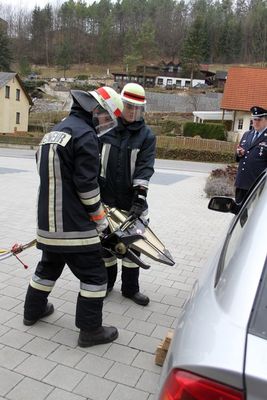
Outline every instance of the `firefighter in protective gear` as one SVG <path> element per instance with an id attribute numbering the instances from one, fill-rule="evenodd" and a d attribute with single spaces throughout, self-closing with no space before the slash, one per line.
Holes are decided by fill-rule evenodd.
<path id="1" fill-rule="evenodd" d="M 66 263 L 80 282 L 80 291 L 77 298 L 76 319 L 75 323 L 80 330 L 78 344 L 83 347 L 110 342 L 117 338 L 118 332 L 115 327 L 102 327 L 102 309 L 107 287 L 107 277 L 106 270 L 102 257 L 102 249 L 99 237 L 99 233 L 108 226 L 100 199 L 100 191 L 98 183 L 99 167 L 99 140 L 96 133 L 102 134 L 117 125 L 117 118 L 122 112 L 123 104 L 118 93 L 108 87 L 103 87 L 91 92 L 76 90 L 71 91 L 73 102 L 69 116 L 56 125 L 53 130 L 45 135 L 40 143 L 36 158 L 40 181 L 38 205 L 37 248 L 42 249 L 42 257 L 30 282 L 27 292 L 24 307 L 24 325 L 32 325 L 42 318 L 49 315 L 54 311 L 54 307 L 47 299 L 61 273 Z"/>
<path id="2" fill-rule="evenodd" d="M 148 207 L 146 199 L 148 189 L 149 181 L 154 172 L 155 148 L 156 138 L 152 131 L 145 123 L 143 118 L 145 110 L 146 101 L 144 88 L 140 85 L 135 83 L 128 83 L 124 87 L 121 93 L 121 98 L 123 102 L 124 106 L 122 114 L 118 119 L 118 126 L 105 135 L 101 139 L 101 171 L 99 180 L 102 202 L 107 205 L 126 211 L 135 218 L 141 215 L 148 215 Z M 139 291 L 139 267 L 125 257 L 122 261 L 121 286 L 122 295 L 133 300 L 136 303 L 144 306 L 149 303 L 149 298 Z M 108 292 L 112 290 L 117 276 L 117 258 L 105 250 L 104 255 L 104 259 L 108 274 Z"/>

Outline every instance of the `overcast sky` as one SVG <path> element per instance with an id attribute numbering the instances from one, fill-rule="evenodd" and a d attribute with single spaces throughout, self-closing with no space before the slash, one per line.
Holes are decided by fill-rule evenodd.
<path id="1" fill-rule="evenodd" d="M 6 6 L 7 5 L 17 8 L 27 9 L 29 10 L 33 9 L 35 5 L 36 5 L 42 8 L 48 3 L 49 3 L 53 6 L 60 6 L 65 0 L 16 0 L 0 0 L 0 5 Z M 94 0 L 86 0 L 85 2 L 88 4 L 92 4 Z M 100 0 L 96 0 L 97 3 Z"/>

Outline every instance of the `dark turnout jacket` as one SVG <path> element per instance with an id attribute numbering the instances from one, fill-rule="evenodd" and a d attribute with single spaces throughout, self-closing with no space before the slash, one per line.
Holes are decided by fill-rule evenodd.
<path id="1" fill-rule="evenodd" d="M 249 131 L 245 132 L 240 141 L 240 146 L 245 149 L 245 153 L 242 157 L 236 156 L 236 159 L 239 163 L 236 179 L 235 186 L 238 188 L 248 190 L 252 185 L 260 174 L 267 168 L 267 127 L 254 142 L 252 142 L 254 135 L 254 130 Z"/>
<path id="2" fill-rule="evenodd" d="M 99 166 L 99 147 L 98 138 L 91 124 L 90 114 L 84 112 L 78 105 L 74 105 L 69 116 L 54 127 L 52 131 L 46 134 L 40 143 L 37 155 L 37 164 L 40 177 L 38 204 L 37 248 L 54 252 L 86 252 L 100 247 L 100 241 L 92 218 L 101 212 L 100 193 L 98 182 Z"/>
<path id="3" fill-rule="evenodd" d="M 154 172 L 154 164 L 156 139 L 153 133 L 143 120 L 128 124 L 124 124 L 120 118 L 118 126 L 114 129 L 101 137 L 101 165 L 100 178 L 101 198 L 104 203 L 112 207 L 116 207 L 128 211 L 131 207 L 134 194 L 134 187 L 141 186 L 148 188 L 149 181 Z"/>

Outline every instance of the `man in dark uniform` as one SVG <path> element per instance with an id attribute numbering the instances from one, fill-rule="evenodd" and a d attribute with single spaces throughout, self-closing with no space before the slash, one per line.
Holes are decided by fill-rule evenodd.
<path id="1" fill-rule="evenodd" d="M 235 184 L 236 190 L 235 198 L 237 203 L 241 203 L 252 185 L 261 172 L 265 170 L 267 166 L 267 110 L 258 106 L 253 106 L 250 110 L 252 114 L 253 126 L 251 130 L 244 133 L 238 146 L 236 152 L 236 159 L 239 163 Z"/>
<path id="2" fill-rule="evenodd" d="M 101 198 L 104 204 L 126 211 L 134 217 L 144 216 L 148 214 L 148 206 L 146 200 L 149 181 L 154 172 L 155 148 L 156 139 L 150 128 L 145 123 L 143 117 L 146 101 L 144 88 L 140 85 L 135 83 L 129 83 L 124 86 L 121 95 L 124 106 L 122 116 L 118 120 L 118 126 L 101 138 L 102 145 L 101 158 L 101 167 L 100 182 Z M 125 258 L 122 260 L 121 287 L 122 295 L 132 300 L 137 304 L 145 306 L 149 303 L 149 297 L 139 292 L 139 266 Z M 117 274 L 117 259 L 109 253 L 105 253 L 104 259 L 108 274 L 108 291 L 111 291 L 116 280 Z"/>
<path id="3" fill-rule="evenodd" d="M 46 134 L 40 143 L 37 155 L 37 164 L 40 180 L 38 208 L 37 247 L 42 250 L 42 257 L 30 282 L 27 292 L 24 307 L 24 324 L 28 326 L 32 325 L 40 319 L 53 313 L 54 307 L 47 299 L 61 273 L 66 263 L 80 282 L 80 291 L 77 298 L 76 317 L 76 325 L 80 330 L 78 342 L 79 346 L 86 347 L 111 342 L 119 336 L 116 327 L 102 327 L 102 313 L 103 301 L 106 295 L 107 279 L 106 269 L 102 257 L 102 250 L 99 235 L 108 225 L 100 199 L 100 192 L 98 184 L 99 166 L 99 149 L 97 133 L 101 135 L 117 125 L 117 118 L 122 112 L 123 104 L 119 95 L 112 89 L 108 87 L 103 87 L 89 93 L 78 90 L 71 91 L 73 103 L 69 116 L 55 126 L 51 132 Z"/>

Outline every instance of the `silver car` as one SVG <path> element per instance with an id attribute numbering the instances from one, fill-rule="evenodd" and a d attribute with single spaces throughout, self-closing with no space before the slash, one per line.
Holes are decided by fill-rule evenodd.
<path id="1" fill-rule="evenodd" d="M 164 400 L 260 400 L 267 399 L 267 264 L 266 260 L 267 250 L 267 176 L 265 172 L 255 184 L 242 205 L 238 205 L 230 198 L 212 198 L 208 207 L 213 210 L 234 213 L 228 232 L 219 250 L 209 262 L 201 276 L 195 284 L 177 325 L 174 336 L 163 367 L 157 399 Z"/>

